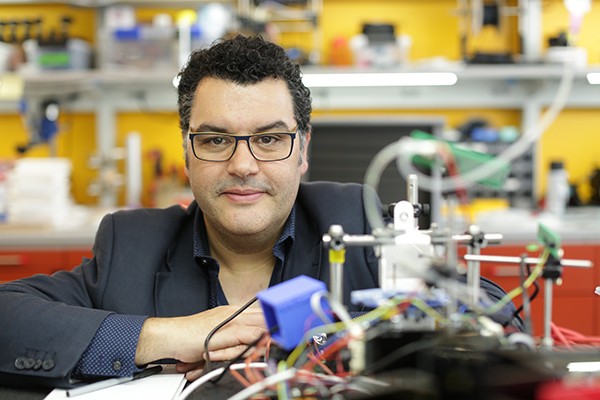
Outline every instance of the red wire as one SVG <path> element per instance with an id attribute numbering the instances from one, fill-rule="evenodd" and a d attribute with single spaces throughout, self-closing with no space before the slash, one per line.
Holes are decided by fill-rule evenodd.
<path id="1" fill-rule="evenodd" d="M 563 333 L 558 326 L 557 326 L 553 323 L 551 323 L 551 332 L 555 335 L 559 342 L 560 342 L 566 347 L 570 349 L 572 349 L 571 343 L 566 339 Z"/>
<path id="2" fill-rule="evenodd" d="M 551 323 L 551 327 L 554 338 L 555 338 L 567 347 L 571 348 L 570 345 L 593 345 L 600 345 L 600 337 L 596 336 L 586 336 L 580 333 L 570 329 L 562 327 L 560 327 L 553 323 Z"/>
<path id="3" fill-rule="evenodd" d="M 321 359 L 328 360 L 331 355 L 337 353 L 342 347 L 346 346 L 350 339 L 350 338 L 346 336 L 336 341 L 329 346 L 324 349 L 321 353 Z M 315 358 L 305 363 L 301 368 L 307 370 L 312 370 L 316 364 Z"/>

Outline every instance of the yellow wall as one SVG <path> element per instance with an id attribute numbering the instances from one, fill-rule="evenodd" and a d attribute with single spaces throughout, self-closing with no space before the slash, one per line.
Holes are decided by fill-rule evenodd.
<path id="1" fill-rule="evenodd" d="M 322 38 L 322 61 L 329 61 L 331 42 L 337 37 L 349 38 L 358 33 L 363 22 L 384 22 L 394 24 L 399 33 L 408 35 L 413 39 L 409 59 L 413 61 L 437 57 L 457 60 L 460 56 L 460 22 L 456 14 L 457 1 L 453 0 L 430 0 L 424 1 L 402 0 L 323 0 L 323 14 L 321 18 Z M 583 185 L 599 157 L 600 139 L 595 127 L 600 126 L 600 110 L 565 110 L 541 139 L 539 167 L 543 177 L 549 161 L 558 157 L 564 159 L 571 177 Z M 120 113 L 117 124 L 117 146 L 123 146 L 128 132 L 137 131 L 142 135 L 143 156 L 147 161 L 151 150 L 160 149 L 164 156 L 164 167 L 174 166 L 179 172 L 183 167 L 180 138 L 176 113 Z M 95 127 L 94 116 L 90 114 L 76 114 L 64 109 L 60 119 L 61 130 L 57 143 L 58 155 L 71 158 L 75 167 L 73 175 L 73 195 L 77 202 L 92 204 L 96 201 L 85 191 L 95 172 L 87 166 L 87 158 L 95 149 Z M 66 14 L 73 16 L 74 22 L 71 31 L 74 36 L 93 41 L 95 29 L 95 10 L 61 5 L 0 6 L 0 18 L 33 16 L 42 16 L 50 27 L 57 27 L 60 16 Z M 379 113 L 444 115 L 451 126 L 455 126 L 474 116 L 487 118 L 495 125 L 519 125 L 521 113 L 517 110 L 426 110 L 382 111 L 364 110 L 364 113 Z M 502 33 L 488 29 L 470 42 L 470 50 L 501 51 L 517 49 L 516 22 L 512 16 L 506 23 L 507 31 Z M 592 12 L 585 17 L 583 28 L 576 40 L 578 45 L 586 47 L 590 64 L 600 64 L 600 25 L 591 22 L 600 20 L 600 1 L 593 0 Z M 19 117 L 15 115 L 0 115 L 0 159 L 15 159 L 14 147 L 26 141 L 26 134 Z M 543 33 L 544 46 L 549 37 L 568 27 L 568 17 L 561 0 L 544 0 Z M 146 162 L 143 169 L 145 204 L 149 204 L 148 192 L 153 175 L 151 163 Z M 307 35 L 298 34 L 283 38 L 285 44 L 311 42 Z M 141 10 L 138 14 L 140 19 L 149 20 L 156 10 Z M 42 147 L 33 151 L 31 155 L 44 156 L 49 154 L 47 148 Z M 355 114 L 362 111 L 338 110 L 338 114 L 350 113 Z M 546 189 L 542 181 L 541 194 Z M 177 11 L 165 10 L 174 15 Z M 314 115 L 323 114 L 318 109 Z"/>

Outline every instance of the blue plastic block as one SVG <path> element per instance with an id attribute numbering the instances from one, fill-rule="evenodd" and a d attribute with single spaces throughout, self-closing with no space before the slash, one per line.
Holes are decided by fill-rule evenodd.
<path id="1" fill-rule="evenodd" d="M 266 321 L 267 327 L 271 333 L 271 338 L 286 350 L 292 350 L 298 345 L 307 331 L 324 323 L 313 311 L 310 304 L 311 296 L 316 293 L 327 290 L 325 283 L 306 276 L 302 275 L 257 293 Z M 324 306 L 325 312 L 329 314 L 329 307 Z"/>

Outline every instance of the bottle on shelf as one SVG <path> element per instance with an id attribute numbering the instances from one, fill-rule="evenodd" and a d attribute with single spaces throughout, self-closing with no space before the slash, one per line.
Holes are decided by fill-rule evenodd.
<path id="1" fill-rule="evenodd" d="M 546 199 L 546 211 L 551 214 L 558 216 L 564 216 L 570 195 L 570 189 L 568 177 L 568 174 L 564 167 L 564 163 L 561 161 L 552 161 L 550 165 L 550 170 L 548 176 Z"/>

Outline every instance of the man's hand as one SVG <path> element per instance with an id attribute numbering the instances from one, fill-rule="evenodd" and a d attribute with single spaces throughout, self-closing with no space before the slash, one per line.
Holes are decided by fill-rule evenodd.
<path id="1" fill-rule="evenodd" d="M 185 377 L 192 380 L 200 376 L 202 367 L 204 363 L 204 341 L 212 329 L 237 311 L 240 307 L 234 306 L 222 306 L 189 316 L 169 318 L 148 318 L 142 328 L 137 347 L 135 361 L 137 365 L 144 365 L 160 359 L 172 358 L 180 361 L 177 368 L 181 372 L 188 372 Z M 248 345 L 256 341 L 266 330 L 264 318 L 260 307 L 253 305 L 218 330 L 211 338 L 209 343 L 210 359 L 217 361 L 229 360 L 240 354 Z"/>

